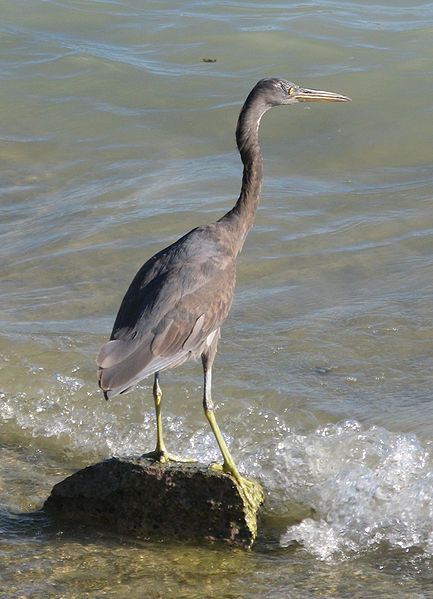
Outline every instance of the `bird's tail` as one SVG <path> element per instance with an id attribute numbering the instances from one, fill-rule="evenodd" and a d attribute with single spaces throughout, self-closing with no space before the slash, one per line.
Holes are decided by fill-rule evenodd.
<path id="1" fill-rule="evenodd" d="M 189 353 L 186 349 L 169 356 L 154 356 L 151 351 L 149 343 L 142 343 L 129 353 L 124 340 L 111 340 L 102 347 L 97 360 L 98 368 L 98 382 L 106 400 L 128 391 L 143 379 L 159 371 L 181 364 L 189 357 Z"/>
<path id="2" fill-rule="evenodd" d="M 97 358 L 98 370 L 98 382 L 106 400 L 119 394 L 124 393 L 141 380 L 152 373 L 145 368 L 151 360 L 150 349 L 143 345 L 133 348 L 128 343 L 121 339 L 117 340 L 112 340 L 103 345 Z"/>

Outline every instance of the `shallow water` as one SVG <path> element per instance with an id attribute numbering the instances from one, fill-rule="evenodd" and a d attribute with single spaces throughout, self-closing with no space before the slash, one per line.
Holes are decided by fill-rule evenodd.
<path id="1" fill-rule="evenodd" d="M 24 0 L 2 4 L 0 70 L 1 235 L 0 434 L 0 589 L 3 597 L 125 597 L 213 597 L 432 597 L 433 516 L 432 373 L 433 252 L 432 119 L 432 4 L 332 2 L 159 2 L 76 0 L 72 2 Z M 95 354 L 109 334 L 118 305 L 133 275 L 146 258 L 196 225 L 216 219 L 231 207 L 239 191 L 241 167 L 234 143 L 234 128 L 241 103 L 256 80 L 269 75 L 282 76 L 309 87 L 337 91 L 353 97 L 352 104 L 282 107 L 266 115 L 260 128 L 265 170 L 261 207 L 239 260 L 237 292 L 230 316 L 224 326 L 214 374 L 217 415 L 240 469 L 259 478 L 267 490 L 267 507 L 258 543 L 252 552 L 139 541 L 94 532 L 56 528 L 37 511 L 54 483 L 77 468 L 110 455 L 138 454 L 152 449 L 155 429 L 149 381 L 133 393 L 104 403 L 95 383 Z M 201 412 L 201 375 L 198 363 L 162 374 L 166 436 L 169 449 L 208 461 L 220 458 Z"/>

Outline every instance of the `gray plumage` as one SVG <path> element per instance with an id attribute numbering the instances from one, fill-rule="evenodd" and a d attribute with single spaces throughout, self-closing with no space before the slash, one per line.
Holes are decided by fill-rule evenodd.
<path id="1" fill-rule="evenodd" d="M 234 476 L 240 484 L 244 484 L 233 462 L 214 418 L 211 396 L 211 372 L 220 333 L 220 327 L 226 318 L 231 306 L 235 282 L 235 263 L 254 218 L 259 199 L 262 176 L 262 160 L 258 140 L 258 129 L 262 115 L 273 106 L 309 101 L 347 102 L 348 98 L 338 94 L 301 88 L 285 80 L 270 78 L 259 81 L 249 94 L 241 111 L 236 130 L 236 140 L 243 164 L 243 176 L 240 196 L 233 208 L 215 223 L 196 228 L 149 259 L 136 274 L 121 304 L 109 341 L 101 349 L 98 357 L 99 383 L 106 399 L 128 391 L 141 380 L 155 374 L 154 395 L 157 419 L 157 445 L 154 454 L 157 459 L 171 459 L 163 443 L 160 413 L 161 392 L 158 381 L 158 372 L 177 366 L 189 359 L 201 356 L 204 370 L 204 386 L 203 401 L 204 409 L 224 458 L 223 468 Z"/>
<path id="2" fill-rule="evenodd" d="M 207 338 L 218 330 L 228 313 L 231 304 L 235 279 L 234 261 L 236 248 L 227 253 L 228 228 L 216 223 L 195 229 L 148 260 L 137 273 L 123 300 L 112 331 L 111 339 L 101 350 L 98 360 L 100 371 L 100 385 L 108 398 L 125 391 L 145 377 L 169 367 L 177 366 L 191 357 L 199 357 L 206 347 Z"/>

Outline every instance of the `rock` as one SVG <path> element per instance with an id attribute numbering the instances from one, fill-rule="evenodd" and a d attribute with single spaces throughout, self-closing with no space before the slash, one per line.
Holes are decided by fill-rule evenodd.
<path id="1" fill-rule="evenodd" d="M 152 539 L 214 540 L 223 541 L 234 546 L 250 547 L 256 538 L 257 530 L 257 515 L 264 500 L 263 490 L 257 482 L 248 481 L 250 498 L 254 507 L 247 501 L 242 490 L 231 476 L 205 464 L 171 462 L 163 464 L 145 456 L 140 458 L 112 458 L 81 470 L 55 485 L 44 505 L 45 511 L 51 515 L 81 523 L 102 526 L 123 534 L 131 534 Z"/>

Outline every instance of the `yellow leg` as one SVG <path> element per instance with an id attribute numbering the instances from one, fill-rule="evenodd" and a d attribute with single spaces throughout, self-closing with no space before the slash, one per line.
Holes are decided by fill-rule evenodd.
<path id="1" fill-rule="evenodd" d="M 157 437 L 155 451 L 145 454 L 144 457 L 152 458 L 162 463 L 166 463 L 171 461 L 176 462 L 193 462 L 194 460 L 187 458 L 183 458 L 170 454 L 166 449 L 163 437 L 162 422 L 161 410 L 162 392 L 159 383 L 159 377 L 157 372 L 155 375 L 153 389 L 153 394 L 156 418 L 156 427 Z"/>
<path id="2" fill-rule="evenodd" d="M 155 408 L 156 419 L 157 439 L 156 444 L 155 453 L 166 454 L 166 450 L 163 438 L 161 408 L 162 392 L 159 383 L 158 373 L 156 373 L 154 378 L 153 393 L 154 402 Z"/>
<path id="3" fill-rule="evenodd" d="M 227 445 L 222 435 L 219 427 L 216 420 L 213 410 L 205 408 L 205 415 L 211 427 L 213 433 L 215 437 L 220 450 L 223 457 L 223 463 L 222 467 L 224 472 L 234 475 L 232 476 L 241 484 L 242 479 L 232 458 Z"/>
<path id="4" fill-rule="evenodd" d="M 211 390 L 212 370 L 211 365 L 213 360 L 209 360 L 205 354 L 202 358 L 204 373 L 204 385 L 203 404 L 205 415 L 209 423 L 223 457 L 223 461 L 222 470 L 227 473 L 233 476 L 244 495 L 247 501 L 253 509 L 256 509 L 258 503 L 254 496 L 250 491 L 251 483 L 240 475 L 217 423 L 213 410 L 213 402 L 211 398 Z"/>

